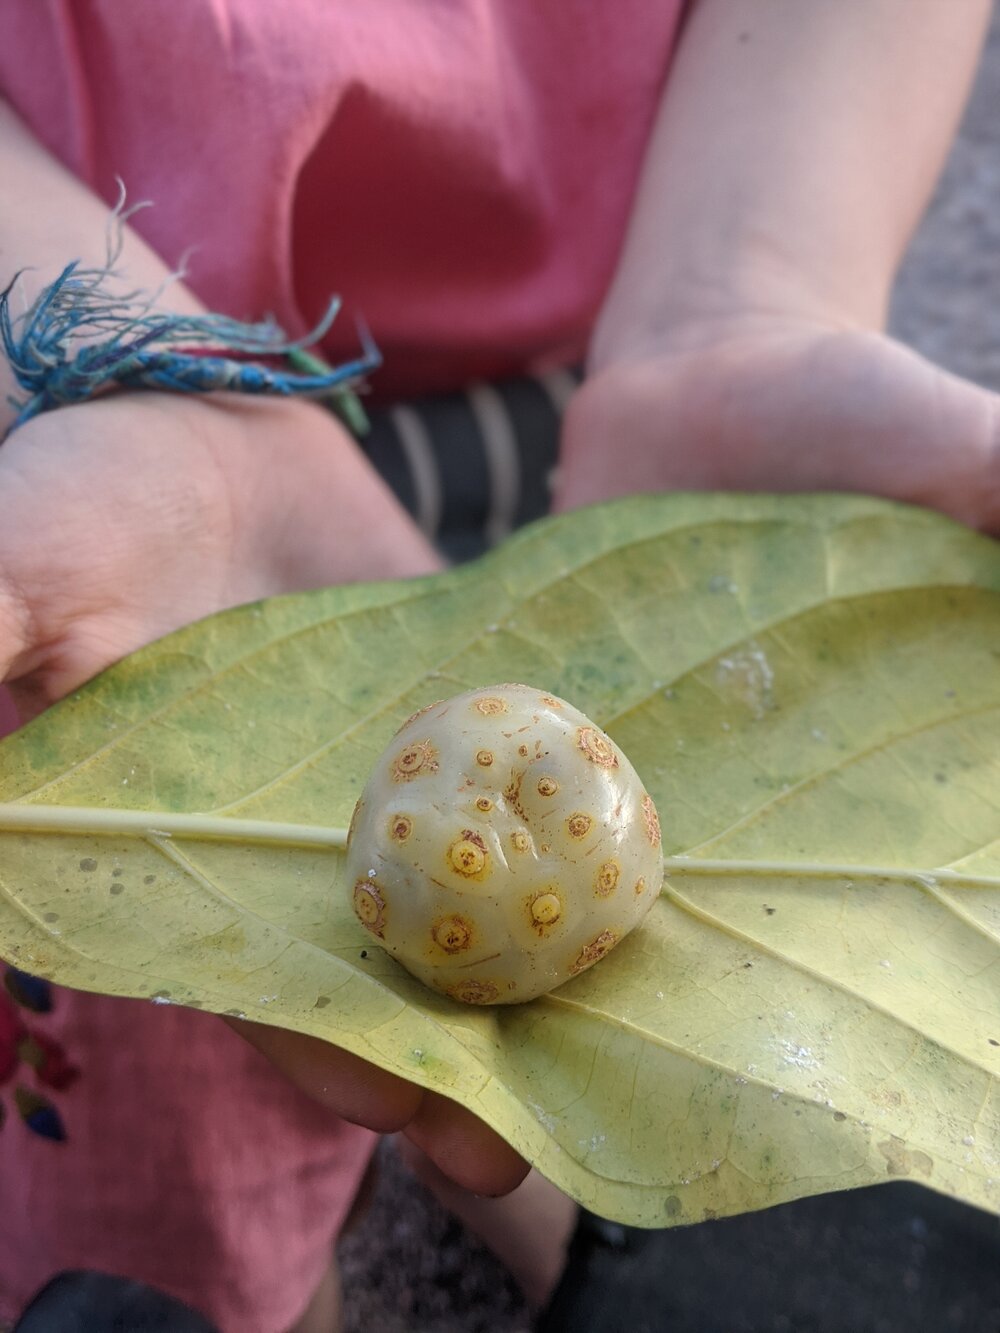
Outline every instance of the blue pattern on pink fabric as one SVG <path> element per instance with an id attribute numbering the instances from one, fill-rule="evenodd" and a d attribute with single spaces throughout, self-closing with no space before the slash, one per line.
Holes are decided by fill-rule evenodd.
<path id="1" fill-rule="evenodd" d="M 34 1021 L 29 1024 L 27 1015 L 45 1015 L 52 1012 L 54 1005 L 53 991 L 49 983 L 9 966 L 4 972 L 3 988 L 0 992 L 0 1088 L 17 1078 L 23 1079 L 33 1072 L 35 1087 L 19 1080 L 13 1090 L 13 1104 L 22 1122 L 33 1134 L 54 1142 L 64 1142 L 67 1137 L 64 1121 L 57 1107 L 40 1087 L 57 1091 L 67 1090 L 79 1078 L 79 1071 L 68 1059 L 61 1045 L 48 1036 Z M 0 1130 L 7 1121 L 7 1107 L 0 1098 Z"/>

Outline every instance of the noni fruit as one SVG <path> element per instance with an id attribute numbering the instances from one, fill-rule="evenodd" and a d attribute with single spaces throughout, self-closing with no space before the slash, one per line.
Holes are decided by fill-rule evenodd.
<path id="1" fill-rule="evenodd" d="M 347 847 L 348 884 L 355 913 L 364 927 L 410 972 L 432 988 L 471 1004 L 505 1004 L 529 1000 L 558 986 L 595 964 L 644 918 L 660 892 L 663 874 L 659 820 L 653 802 L 627 758 L 608 736 L 568 702 L 528 685 L 505 684 L 479 688 L 430 705 L 407 720 L 377 761 L 353 814 Z"/>

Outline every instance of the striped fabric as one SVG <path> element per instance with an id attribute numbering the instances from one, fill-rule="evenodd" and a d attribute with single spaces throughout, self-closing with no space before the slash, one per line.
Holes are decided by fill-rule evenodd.
<path id="1" fill-rule="evenodd" d="M 463 562 L 484 553 L 516 528 L 547 514 L 558 453 L 559 425 L 569 397 L 580 379 L 577 371 L 559 370 L 497 383 L 474 384 L 460 394 L 418 400 L 371 411 L 371 429 L 361 443 L 371 462 L 424 532 L 451 562 Z"/>

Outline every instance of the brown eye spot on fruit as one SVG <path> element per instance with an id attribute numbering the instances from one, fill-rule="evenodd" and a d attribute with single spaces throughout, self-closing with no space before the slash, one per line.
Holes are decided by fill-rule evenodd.
<path id="1" fill-rule="evenodd" d="M 488 855 L 483 837 L 474 831 L 466 829 L 462 831 L 461 837 L 451 844 L 448 850 L 448 862 L 452 870 L 466 878 L 481 880 L 488 871 Z"/>
<path id="2" fill-rule="evenodd" d="M 508 706 L 505 700 L 496 696 L 486 696 L 475 701 L 474 708 L 484 716 L 497 716 L 508 712 Z"/>
<path id="3" fill-rule="evenodd" d="M 541 697 L 541 702 L 551 708 L 556 709 L 561 709 L 563 705 L 561 700 L 550 694 L 543 694 Z"/>
<path id="4" fill-rule="evenodd" d="M 640 896 L 645 890 L 646 885 L 644 877 L 640 876 L 637 880 L 634 889 L 635 895 Z"/>
<path id="5" fill-rule="evenodd" d="M 496 985 L 489 982 L 473 980 L 468 980 L 459 983 L 449 988 L 448 993 L 455 999 L 465 1003 L 484 1005 L 495 1003 L 500 993 Z"/>
<path id="6" fill-rule="evenodd" d="M 487 813 L 493 809 L 493 802 L 489 797 L 481 796 L 475 801 L 476 809 L 483 813 Z"/>
<path id="7" fill-rule="evenodd" d="M 359 799 L 356 803 L 352 812 L 347 835 L 346 848 L 350 848 L 355 832 L 356 827 L 360 814 L 363 802 Z"/>
<path id="8" fill-rule="evenodd" d="M 540 795 L 544 797 L 553 797 L 559 790 L 559 784 L 555 779 L 550 776 L 542 776 L 537 783 L 537 790 Z"/>
<path id="9" fill-rule="evenodd" d="M 530 850 L 532 845 L 532 841 L 528 832 L 522 828 L 512 833 L 511 838 L 511 843 L 515 851 L 520 852 L 526 852 Z"/>
<path id="10" fill-rule="evenodd" d="M 510 807 L 519 818 L 526 821 L 527 817 L 521 802 L 521 787 L 524 776 L 523 772 L 514 771 L 511 776 L 511 780 L 503 791 L 504 798 Z"/>
<path id="11" fill-rule="evenodd" d="M 618 757 L 610 741 L 594 727 L 581 727 L 577 729 L 578 747 L 590 761 L 602 767 L 612 769 L 618 767 Z"/>
<path id="12" fill-rule="evenodd" d="M 539 894 L 533 898 L 530 904 L 530 913 L 533 925 L 537 927 L 545 927 L 554 924 L 562 914 L 562 904 L 558 895 L 550 891 Z"/>
<path id="13" fill-rule="evenodd" d="M 399 843 L 405 842 L 412 832 L 413 822 L 409 816 L 402 814 L 397 814 L 390 819 L 389 828 L 389 835 L 392 841 Z"/>
<path id="14" fill-rule="evenodd" d="M 404 729 L 439 705 L 445 701 L 439 699 L 431 703 L 422 707 L 410 715 L 398 730 L 396 734 Z"/>
<path id="15" fill-rule="evenodd" d="M 408 745 L 394 760 L 392 766 L 392 775 L 395 781 L 409 781 L 418 776 L 426 776 L 436 773 L 439 767 L 438 752 L 428 739 Z"/>
<path id="16" fill-rule="evenodd" d="M 647 836 L 651 844 L 654 848 L 659 846 L 661 842 L 661 833 L 658 815 L 651 797 L 646 793 L 642 800 L 641 805 Z"/>
<path id="17" fill-rule="evenodd" d="M 432 933 L 433 940 L 441 949 L 450 954 L 462 952 L 471 945 L 473 937 L 473 925 L 468 919 L 458 915 L 454 915 L 443 918 L 435 924 Z"/>
<path id="18" fill-rule="evenodd" d="M 605 956 L 614 946 L 618 940 L 618 934 L 613 930 L 609 929 L 603 931 L 590 943 L 584 947 L 570 968 L 571 974 L 576 974 L 588 968 Z"/>
<path id="19" fill-rule="evenodd" d="M 379 886 L 372 879 L 361 879 L 356 882 L 353 893 L 354 910 L 361 923 L 373 934 L 380 938 L 384 936 L 385 920 L 385 901 Z"/>
<path id="20" fill-rule="evenodd" d="M 476 764 L 483 767 L 490 767 L 494 761 L 494 757 L 493 752 L 487 749 L 479 749 L 476 754 Z"/>
<path id="21" fill-rule="evenodd" d="M 590 816 L 580 811 L 570 816 L 566 823 L 569 836 L 576 839 L 584 838 L 590 830 L 593 822 Z"/>
<path id="22" fill-rule="evenodd" d="M 603 897 L 609 896 L 617 886 L 620 875 L 620 866 L 618 862 L 612 859 L 602 864 L 597 873 L 595 884 L 595 891 L 598 896 Z"/>

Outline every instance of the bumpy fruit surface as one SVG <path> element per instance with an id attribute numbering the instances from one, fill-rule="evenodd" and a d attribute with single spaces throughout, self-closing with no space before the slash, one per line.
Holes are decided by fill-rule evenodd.
<path id="1" fill-rule="evenodd" d="M 527 685 L 507 684 L 480 688 L 431 705 L 409 719 L 377 761 L 354 812 L 347 847 L 348 884 L 355 913 L 364 927 L 418 979 L 455 999 L 474 1004 L 512 1004 L 546 993 L 595 964 L 643 919 L 660 892 L 663 874 L 658 815 L 635 770 L 614 742 L 568 702 Z"/>

